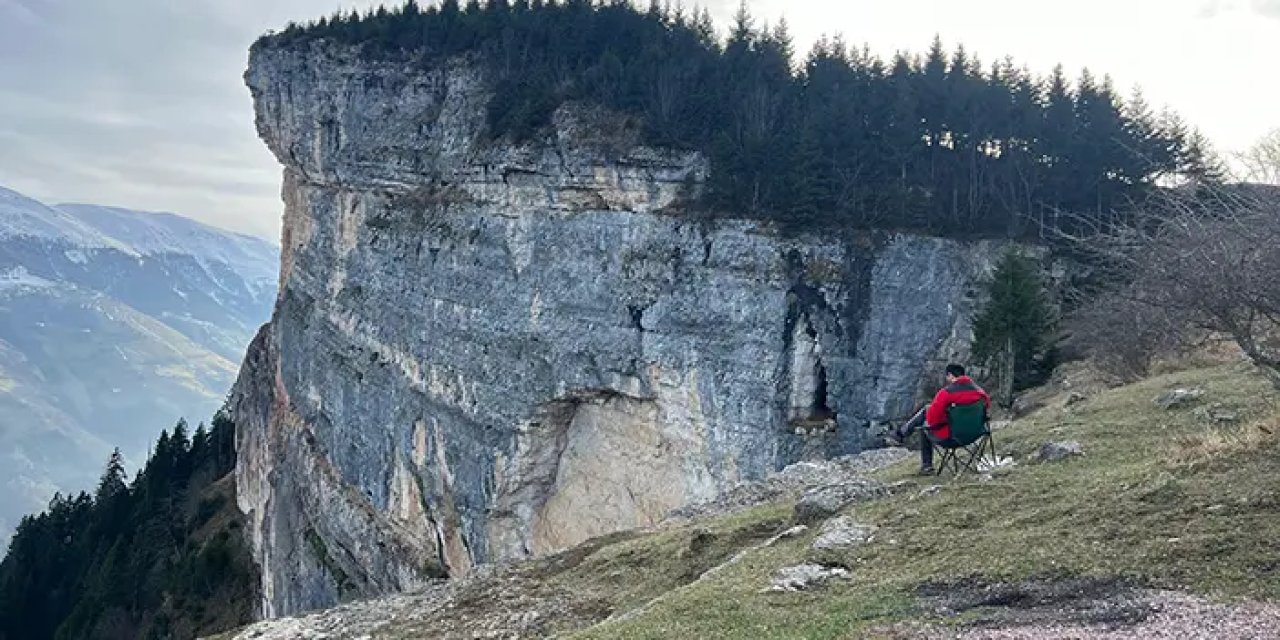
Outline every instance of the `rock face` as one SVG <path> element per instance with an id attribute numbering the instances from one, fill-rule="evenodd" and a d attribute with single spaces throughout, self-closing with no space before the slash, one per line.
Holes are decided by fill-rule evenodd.
<path id="1" fill-rule="evenodd" d="M 988 243 L 881 234 L 788 238 L 752 221 L 698 219 L 681 206 L 699 190 L 709 168 L 701 156 L 641 147 L 622 119 L 581 107 L 561 107 L 546 138 L 522 145 L 490 140 L 483 123 L 488 91 L 482 74 L 461 61 L 436 67 L 361 60 L 353 50 L 316 42 L 293 50 L 255 50 L 246 79 L 254 98 L 260 134 L 285 168 L 281 288 L 273 320 L 254 342 L 232 397 L 240 430 L 238 480 L 263 578 L 264 615 L 274 616 L 411 586 L 432 575 L 464 575 L 478 563 L 526 557 L 560 549 L 608 531 L 654 524 L 674 508 L 711 499 L 741 481 L 761 478 L 791 462 L 856 452 L 871 442 L 866 425 L 908 412 L 924 373 L 965 354 L 979 279 L 1000 252 Z"/>

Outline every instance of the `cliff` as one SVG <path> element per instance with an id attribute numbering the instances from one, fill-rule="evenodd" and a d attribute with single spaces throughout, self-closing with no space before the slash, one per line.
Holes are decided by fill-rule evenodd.
<path id="1" fill-rule="evenodd" d="M 353 49 L 320 41 L 290 48 L 254 50 L 246 78 L 255 102 L 259 133 L 283 165 L 285 210 L 279 295 L 272 320 L 255 339 L 231 397 L 239 433 L 238 487 L 263 578 L 263 615 L 284 615 L 356 596 L 407 589 L 432 576 L 463 576 L 479 563 L 517 559 L 563 549 L 602 533 L 654 523 L 670 510 L 700 501 L 798 460 L 855 452 L 872 443 L 878 422 L 903 415 L 940 362 L 965 355 L 977 281 L 998 253 L 990 245 L 888 233 L 788 237 L 751 220 L 700 220 L 681 204 L 701 186 L 709 167 L 699 154 L 640 147 L 625 118 L 580 106 L 561 107 L 546 138 L 522 146 L 491 140 L 484 129 L 488 89 L 481 73 L 463 59 L 441 66 L 364 60 Z"/>

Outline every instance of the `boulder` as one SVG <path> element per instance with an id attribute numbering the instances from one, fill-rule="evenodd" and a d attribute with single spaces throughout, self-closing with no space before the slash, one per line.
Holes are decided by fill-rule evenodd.
<path id="1" fill-rule="evenodd" d="M 1055 442 L 1045 443 L 1040 449 L 1038 453 L 1038 460 L 1046 462 L 1060 461 L 1069 457 L 1083 455 L 1083 448 L 1079 442 L 1071 441 Z"/>
<path id="2" fill-rule="evenodd" d="M 1023 417 L 1043 407 L 1044 403 L 1043 398 L 1037 394 L 1023 394 L 1016 397 L 1015 398 L 1010 409 L 1011 415 L 1016 418 Z"/>
<path id="3" fill-rule="evenodd" d="M 1178 388 L 1164 391 L 1152 401 L 1158 406 L 1167 410 L 1175 409 L 1184 407 L 1193 403 L 1200 399 L 1204 393 L 1203 389 L 1193 388 Z"/>
<path id="4" fill-rule="evenodd" d="M 816 551 L 825 550 L 846 550 L 867 543 L 873 538 L 876 527 L 858 522 L 852 516 L 840 516 L 827 521 L 821 528 L 817 537 L 811 545 L 811 549 Z"/>
<path id="5" fill-rule="evenodd" d="M 795 521 L 802 523 L 814 523 L 830 518 L 849 505 L 888 495 L 888 488 L 880 481 L 863 477 L 853 477 L 841 482 L 822 486 L 806 491 L 799 499 L 794 508 Z"/>
<path id="6" fill-rule="evenodd" d="M 849 552 L 871 541 L 874 537 L 876 529 L 874 526 L 861 523 L 850 516 L 841 516 L 828 520 L 821 528 L 818 535 L 810 545 L 808 560 L 827 566 L 847 566 Z"/>
<path id="7" fill-rule="evenodd" d="M 1226 408 L 1220 403 L 1213 403 L 1212 405 L 1200 407 L 1194 410 L 1193 414 L 1199 419 L 1204 422 L 1214 424 L 1231 424 L 1239 421 L 1239 417 L 1237 413 Z"/>
<path id="8" fill-rule="evenodd" d="M 806 590 L 822 586 L 833 579 L 847 576 L 849 571 L 841 567 L 829 567 L 812 563 L 780 568 L 772 579 L 771 584 L 764 590 L 770 592 L 792 592 Z"/>

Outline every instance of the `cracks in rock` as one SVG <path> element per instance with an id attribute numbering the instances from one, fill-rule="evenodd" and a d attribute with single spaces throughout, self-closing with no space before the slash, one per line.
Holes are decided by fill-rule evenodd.
<path id="1" fill-rule="evenodd" d="M 642 305 L 628 304 L 627 307 L 632 327 L 641 333 L 646 331 L 643 325 L 644 314 L 650 306 L 649 304 Z"/>

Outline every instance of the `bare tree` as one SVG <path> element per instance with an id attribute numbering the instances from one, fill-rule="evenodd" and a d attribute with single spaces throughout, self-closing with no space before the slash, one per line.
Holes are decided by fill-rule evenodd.
<path id="1" fill-rule="evenodd" d="M 1275 129 L 1269 133 L 1256 143 L 1247 151 L 1235 155 L 1235 159 L 1239 169 L 1239 181 L 1273 185 L 1280 185 L 1280 129 Z"/>
<path id="2" fill-rule="evenodd" d="M 1280 198 L 1273 189 L 1255 186 L 1239 185 L 1163 191 L 1125 217 L 1102 224 L 1094 220 L 1090 233 L 1066 238 L 1078 248 L 1092 255 L 1113 276 L 1108 308 L 1096 306 L 1090 312 L 1102 314 L 1088 323 L 1097 330 L 1112 333 L 1130 330 L 1135 348 L 1142 344 L 1160 346 L 1162 336 L 1143 335 L 1146 330 L 1167 331 L 1170 338 L 1223 336 L 1229 339 L 1280 388 Z M 1111 354 L 1130 358 L 1130 364 L 1143 365 L 1140 357 Z"/>
<path id="3" fill-rule="evenodd" d="M 1082 353 L 1088 355 L 1102 372 L 1122 382 L 1135 382 L 1149 374 L 1157 358 L 1179 352 L 1190 342 L 1189 325 L 1185 320 L 1147 302 L 1131 287 L 1124 287 L 1090 297 L 1088 302 L 1071 315 L 1066 324 L 1067 341 L 1063 346 L 1066 353 Z"/>

